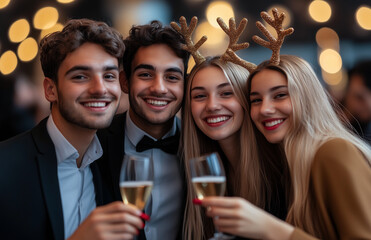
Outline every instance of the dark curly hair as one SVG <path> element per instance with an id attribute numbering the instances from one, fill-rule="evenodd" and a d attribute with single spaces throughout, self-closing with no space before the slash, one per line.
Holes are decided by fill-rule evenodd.
<path id="1" fill-rule="evenodd" d="M 129 81 L 131 74 L 131 65 L 136 53 L 140 47 L 153 45 L 154 44 L 165 44 L 171 48 L 175 53 L 178 57 L 183 59 L 184 67 L 185 71 L 184 75 L 186 74 L 186 70 L 188 66 L 189 53 L 182 48 L 182 44 L 185 44 L 185 41 L 183 37 L 169 26 L 163 26 L 161 22 L 155 20 L 150 23 L 145 25 L 133 26 L 130 31 L 128 37 L 124 41 L 126 48 L 123 59 L 123 65 L 126 76 Z"/>
<path id="2" fill-rule="evenodd" d="M 40 56 L 41 66 L 45 77 L 49 77 L 55 82 L 57 82 L 57 75 L 60 65 L 67 55 L 75 50 L 85 43 L 87 42 L 94 43 L 101 45 L 107 53 L 117 58 L 120 65 L 125 49 L 122 35 L 117 31 L 109 26 L 105 23 L 88 19 L 73 19 L 68 21 L 62 31 L 55 32 L 43 38 L 40 43 Z"/>

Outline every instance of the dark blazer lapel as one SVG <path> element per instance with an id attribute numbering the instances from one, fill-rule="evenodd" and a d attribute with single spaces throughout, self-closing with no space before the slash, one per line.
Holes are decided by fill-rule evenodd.
<path id="1" fill-rule="evenodd" d="M 90 168 L 92 172 L 93 176 L 93 180 L 94 184 L 95 192 L 96 205 L 99 206 L 103 205 L 104 203 L 103 197 L 104 199 L 103 192 L 102 179 L 100 171 L 96 161 L 90 164 Z"/>
<path id="2" fill-rule="evenodd" d="M 43 191 L 47 209 L 50 219 L 55 239 L 64 239 L 64 224 L 62 206 L 59 185 L 57 171 L 57 162 L 55 150 L 54 145 L 47 132 L 46 125 L 46 119 L 44 119 L 39 125 L 32 130 L 32 135 L 38 150 L 37 160 L 40 174 L 41 184 L 42 191 Z"/>
<path id="3" fill-rule="evenodd" d="M 115 118 L 108 130 L 110 134 L 107 138 L 107 153 L 109 165 L 109 169 L 112 175 L 112 183 L 114 187 L 114 192 L 116 200 L 121 200 L 121 196 L 119 188 L 119 181 L 120 173 L 122 162 L 124 155 L 124 147 L 125 131 L 125 127 L 126 113 L 124 113 L 115 117 Z"/>

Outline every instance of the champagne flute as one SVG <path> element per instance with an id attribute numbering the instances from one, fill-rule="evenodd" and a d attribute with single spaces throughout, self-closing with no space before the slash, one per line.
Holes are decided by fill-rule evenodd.
<path id="1" fill-rule="evenodd" d="M 225 172 L 218 153 L 214 153 L 194 158 L 190 160 L 190 167 L 192 182 L 195 191 L 198 199 L 202 200 L 204 197 L 213 196 L 222 196 L 225 194 L 226 182 Z M 232 239 L 235 237 L 228 235 L 216 231 L 213 238 L 209 240 L 223 240 Z"/>
<path id="2" fill-rule="evenodd" d="M 125 155 L 121 170 L 120 179 L 120 188 L 122 199 L 125 204 L 131 204 L 137 207 L 141 210 L 143 210 L 152 190 L 153 182 L 153 164 L 151 159 L 147 157 L 138 156 L 130 155 Z"/>

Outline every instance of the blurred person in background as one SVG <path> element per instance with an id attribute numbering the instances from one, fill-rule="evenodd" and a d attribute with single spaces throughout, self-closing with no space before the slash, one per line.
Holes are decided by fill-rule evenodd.
<path id="1" fill-rule="evenodd" d="M 358 62 L 349 72 L 349 79 L 348 84 L 346 88 L 344 97 L 343 101 L 344 111 L 350 122 L 352 126 L 354 131 L 367 141 L 369 143 L 371 143 L 371 59 Z"/>
<path id="2" fill-rule="evenodd" d="M 0 115 L 0 141 L 5 140 L 18 134 L 30 129 L 35 125 L 35 121 L 33 117 L 32 113 L 27 107 L 18 104 L 16 96 L 20 93 L 17 92 L 18 86 L 23 83 L 18 83 L 14 76 L 14 82 L 12 78 L 9 82 L 9 80 L 4 78 L 0 78 L 0 101 L 2 112 Z"/>

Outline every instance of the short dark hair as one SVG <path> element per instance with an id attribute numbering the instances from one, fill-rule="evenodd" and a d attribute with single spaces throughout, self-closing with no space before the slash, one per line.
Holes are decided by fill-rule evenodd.
<path id="1" fill-rule="evenodd" d="M 178 57 L 183 59 L 184 67 L 184 77 L 185 77 L 188 65 L 189 56 L 190 56 L 189 52 L 183 49 L 182 45 L 186 43 L 182 35 L 181 35 L 169 26 L 163 26 L 161 22 L 154 20 L 150 24 L 134 26 L 130 29 L 129 35 L 124 41 L 126 48 L 123 59 L 123 65 L 126 76 L 129 81 L 131 74 L 131 65 L 135 55 L 139 48 L 145 46 L 149 46 L 155 44 L 165 44 L 171 48 L 175 53 Z"/>
<path id="2" fill-rule="evenodd" d="M 55 82 L 57 82 L 57 76 L 60 65 L 68 54 L 72 52 L 87 42 L 98 44 L 103 47 L 106 52 L 118 59 L 119 64 L 121 64 L 121 59 L 125 50 L 125 46 L 123 42 L 123 38 L 120 33 L 103 22 L 96 21 L 88 19 L 73 19 L 68 21 L 66 25 L 62 30 L 46 36 L 40 41 L 40 59 L 43 72 L 45 77 L 49 77 Z"/>
<path id="3" fill-rule="evenodd" d="M 353 68 L 349 70 L 348 77 L 349 75 L 349 81 L 348 86 L 349 84 L 353 75 L 358 75 L 362 77 L 364 84 L 370 91 L 371 89 L 371 59 L 367 59 L 369 60 L 363 60 L 357 63 Z"/>

